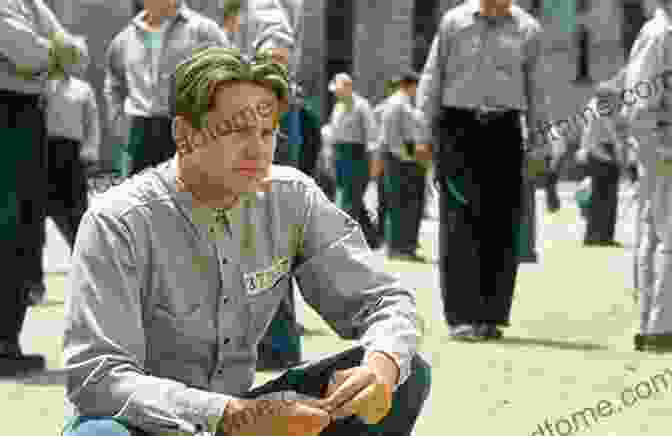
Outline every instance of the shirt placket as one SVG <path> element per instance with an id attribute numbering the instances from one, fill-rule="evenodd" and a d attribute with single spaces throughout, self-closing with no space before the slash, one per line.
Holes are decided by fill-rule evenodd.
<path id="1" fill-rule="evenodd" d="M 497 105 L 496 101 L 490 90 L 491 89 L 487 84 L 497 83 L 494 79 L 495 66 L 494 59 L 494 53 L 496 41 L 494 24 L 485 20 L 484 20 L 482 28 L 482 49 L 481 64 L 480 66 L 484 76 L 483 86 L 484 92 L 481 103 L 483 108 L 491 108 Z"/>

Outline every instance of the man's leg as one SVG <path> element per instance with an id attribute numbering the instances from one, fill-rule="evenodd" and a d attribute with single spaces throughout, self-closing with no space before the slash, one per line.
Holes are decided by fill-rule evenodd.
<path id="1" fill-rule="evenodd" d="M 376 434 L 387 436 L 410 436 L 431 390 L 431 367 L 421 356 L 417 355 L 412 359 L 411 374 L 405 383 L 399 387 L 393 396 L 391 412 L 377 424 L 367 425 L 360 420 L 348 419 L 332 424 L 323 431 L 319 436 L 337 436 L 372 435 Z"/>
<path id="2" fill-rule="evenodd" d="M 77 418 L 67 423 L 61 436 L 149 436 L 148 433 L 138 429 L 128 427 L 109 417 L 84 417 Z"/>
<path id="3" fill-rule="evenodd" d="M 654 228 L 660 241 L 657 245 L 654 261 L 654 280 L 651 298 L 651 310 L 649 316 L 648 335 L 672 334 L 672 226 L 670 226 L 669 208 L 672 203 L 672 180 L 664 176 L 658 176 L 656 180 L 656 189 L 651 203 Z"/>

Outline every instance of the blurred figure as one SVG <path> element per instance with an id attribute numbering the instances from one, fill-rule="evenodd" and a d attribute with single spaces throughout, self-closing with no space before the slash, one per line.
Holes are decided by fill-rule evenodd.
<path id="1" fill-rule="evenodd" d="M 385 220 L 380 222 L 385 226 L 388 255 L 391 259 L 426 262 L 426 258 L 417 252 L 419 244 L 419 231 L 424 208 L 426 177 L 426 168 L 415 160 L 415 148 L 418 136 L 418 124 L 412 106 L 420 76 L 412 71 L 407 71 L 399 78 L 399 89 L 387 100 L 381 118 L 381 143 L 377 159 L 382 159 L 386 206 Z"/>
<path id="2" fill-rule="evenodd" d="M 668 0 L 658 0 L 658 6 L 653 17 L 645 24 L 633 46 L 628 63 L 625 87 L 631 89 L 648 85 L 651 91 L 646 98 L 637 98 L 634 103 L 625 105 L 623 111 L 640 145 L 638 149 L 640 187 L 636 261 L 638 265 L 636 280 L 640 295 L 641 315 L 640 333 L 634 337 L 635 349 L 642 350 L 649 349 L 672 350 L 672 221 L 669 216 L 672 205 L 672 185 L 670 176 L 672 164 L 672 112 L 672 100 L 669 92 L 667 72 L 670 68 L 670 54 L 672 50 L 672 41 L 669 37 L 669 29 L 672 24 L 672 2 Z"/>
<path id="3" fill-rule="evenodd" d="M 378 131 L 370 104 L 366 99 L 353 91 L 353 80 L 347 73 L 338 73 L 329 84 L 329 90 L 335 94 L 338 100 L 331 114 L 329 127 L 336 175 L 336 205 L 359 222 L 368 242 L 372 249 L 379 249 L 380 241 L 376 228 L 364 204 L 364 195 L 371 176 L 377 177 L 380 168 L 370 167 L 368 152 L 375 149 Z M 376 161 L 370 161 L 374 164 L 380 164 Z"/>
<path id="4" fill-rule="evenodd" d="M 48 196 L 46 206 L 46 216 L 51 218 L 71 249 L 73 249 L 77 230 L 82 217 L 88 206 L 87 191 L 87 183 L 85 169 L 95 166 L 99 159 L 99 149 L 101 137 L 99 114 L 95 93 L 89 83 L 65 72 L 61 77 L 54 78 L 47 83 L 46 115 L 48 136 L 47 157 L 47 176 Z M 44 300 L 45 295 L 45 287 L 32 289 L 28 296 L 30 304 L 39 304 Z M 88 64 L 81 64 L 77 75 L 83 76 Z"/>
<path id="5" fill-rule="evenodd" d="M 591 200 L 586 212 L 587 225 L 583 242 L 584 246 L 622 246 L 614 240 L 616 223 L 618 215 L 618 193 L 622 170 L 627 166 L 628 145 L 621 132 L 625 123 L 621 115 L 623 103 L 621 98 L 625 76 L 625 70 L 621 70 L 612 80 L 600 83 L 596 89 L 596 94 L 586 106 L 591 109 L 592 116 L 588 118 L 583 134 L 580 154 L 585 156 L 584 160 L 591 180 Z"/>
<path id="6" fill-rule="evenodd" d="M 176 149 L 172 134 L 169 102 L 171 91 L 171 76 L 177 65 L 191 54 L 197 47 L 207 44 L 229 47 L 230 43 L 225 34 L 214 21 L 191 10 L 183 0 L 144 0 L 144 10 L 134 17 L 126 28 L 116 35 L 108 47 L 104 93 L 106 100 L 109 129 L 126 144 L 130 168 L 123 168 L 123 172 L 134 174 L 148 167 L 156 165 L 172 157 Z"/>
<path id="7" fill-rule="evenodd" d="M 418 90 L 417 101 L 426 123 L 431 129 L 416 150 L 417 160 L 430 160 L 433 152 L 436 171 L 436 180 L 441 192 L 440 247 L 440 270 L 444 312 L 452 337 L 457 340 L 499 339 L 503 335 L 499 327 L 508 326 L 518 267 L 524 208 L 523 202 L 524 134 L 521 119 L 525 118 L 529 130 L 547 117 L 542 112 L 545 99 L 541 76 L 544 72 L 541 45 L 542 29 L 537 20 L 509 0 L 471 0 L 445 13 L 433 42 Z M 530 156 L 539 161 L 547 152 L 537 136 L 528 135 L 532 150 Z"/>
<path id="8" fill-rule="evenodd" d="M 88 62 L 86 50 L 81 41 L 69 34 L 42 0 L 0 0 L 0 135 L 7 144 L 1 173 L 4 192 L 0 201 L 0 225 L 3 231 L 2 258 L 9 267 L 4 277 L 5 287 L 0 294 L 0 376 L 12 377 L 28 371 L 45 369 L 44 356 L 23 354 L 20 345 L 20 336 L 29 302 L 27 296 L 32 293 L 45 293 L 41 277 L 41 248 L 44 241 L 44 223 L 47 187 L 46 172 L 46 121 L 42 96 L 47 78 L 59 73 L 76 71 L 78 62 Z"/>
<path id="9" fill-rule="evenodd" d="M 241 26 L 241 4 L 242 0 L 221 0 L 222 4 L 221 10 L 222 20 L 222 28 L 226 33 L 228 40 L 232 42 L 235 45 Z"/>

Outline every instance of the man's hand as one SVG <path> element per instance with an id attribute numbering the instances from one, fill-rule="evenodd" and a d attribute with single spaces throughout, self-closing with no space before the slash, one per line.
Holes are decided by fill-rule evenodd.
<path id="1" fill-rule="evenodd" d="M 384 171 L 384 163 L 382 159 L 378 158 L 372 158 L 369 163 L 370 177 L 375 179 L 375 178 L 381 177 Z"/>
<path id="2" fill-rule="evenodd" d="M 422 162 L 429 162 L 433 159 L 432 150 L 432 146 L 429 144 L 416 144 L 415 149 L 415 157 L 417 161 Z"/>
<path id="3" fill-rule="evenodd" d="M 277 47 L 279 48 L 274 48 L 270 49 L 272 59 L 275 63 L 279 63 L 285 66 L 288 66 L 289 62 L 290 53 L 289 49 L 285 48 Z"/>
<path id="4" fill-rule="evenodd" d="M 392 390 L 398 377 L 399 370 L 396 364 L 389 358 L 379 353 L 373 353 L 368 362 L 364 365 L 341 371 L 334 372 L 334 381 L 328 386 L 327 398 L 318 402 L 318 406 L 328 412 L 333 420 L 355 415 L 362 417 L 367 424 L 375 424 L 379 422 L 389 413 L 392 403 Z"/>
<path id="5" fill-rule="evenodd" d="M 263 399 L 253 400 L 234 398 L 228 403 L 217 431 L 217 436 L 257 436 L 262 435 L 285 436 L 317 436 L 330 424 L 330 418 L 327 412 L 318 408 L 309 401 L 292 401 Z"/>

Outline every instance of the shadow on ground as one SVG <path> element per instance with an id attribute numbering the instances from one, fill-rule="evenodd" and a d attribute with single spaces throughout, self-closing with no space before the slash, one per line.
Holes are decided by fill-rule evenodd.
<path id="1" fill-rule="evenodd" d="M 65 371 L 62 368 L 57 370 L 49 370 L 42 372 L 27 374 L 23 376 L 10 378 L 8 377 L 0 378 L 0 381 L 11 381 L 25 385 L 39 385 L 43 386 L 54 385 L 65 385 L 66 375 Z"/>
<path id="2" fill-rule="evenodd" d="M 580 342 L 567 342 L 549 339 L 539 338 L 524 338 L 518 337 L 506 336 L 499 340 L 490 342 L 477 342 L 481 344 L 486 343 L 490 343 L 498 345 L 511 346 L 539 347 L 556 348 L 554 349 L 581 351 L 608 350 L 607 346 L 596 344 Z"/>

